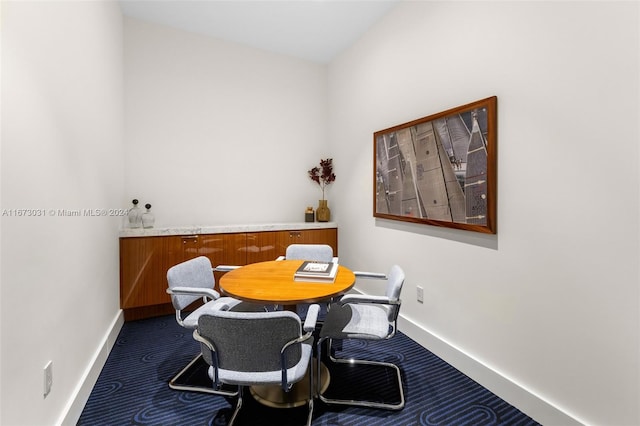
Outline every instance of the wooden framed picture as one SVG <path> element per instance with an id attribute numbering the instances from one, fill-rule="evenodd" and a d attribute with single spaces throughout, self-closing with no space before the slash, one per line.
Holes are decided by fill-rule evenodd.
<path id="1" fill-rule="evenodd" d="M 374 217 L 445 227 L 492 234 L 496 234 L 497 158 L 497 97 L 493 96 L 374 133 Z"/>

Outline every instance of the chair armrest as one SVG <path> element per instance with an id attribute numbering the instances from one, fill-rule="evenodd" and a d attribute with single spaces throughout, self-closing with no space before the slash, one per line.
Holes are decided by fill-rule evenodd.
<path id="1" fill-rule="evenodd" d="M 219 380 L 218 367 L 218 355 L 215 346 L 208 339 L 203 336 L 202 337 L 196 328 L 192 335 L 195 340 L 203 345 L 209 351 L 209 355 L 211 359 L 214 374 L 213 381 L 215 389 L 219 389 L 221 385 Z M 201 350 L 202 352 L 202 345 Z"/>
<path id="2" fill-rule="evenodd" d="M 274 260 L 279 261 L 285 260 L 285 256 L 279 256 Z"/>
<path id="3" fill-rule="evenodd" d="M 315 329 L 319 312 L 319 308 L 320 308 L 318 304 L 313 304 L 309 306 L 305 320 L 303 326 L 303 330 L 306 332 L 313 332 Z"/>
<path id="4" fill-rule="evenodd" d="M 397 304 L 398 301 L 393 301 L 385 296 L 366 295 L 350 294 L 345 295 L 339 300 L 336 303 L 341 306 L 347 304 L 360 304 L 364 303 L 371 304 L 386 304 L 388 305 Z"/>
<path id="5" fill-rule="evenodd" d="M 167 288 L 166 292 L 171 295 L 186 295 L 199 296 L 206 297 L 213 300 L 220 298 L 221 295 L 216 291 L 212 289 L 204 288 L 182 287 L 175 287 L 171 288 Z"/>
<path id="6" fill-rule="evenodd" d="M 192 335 L 194 339 L 195 340 L 199 342 L 204 344 L 211 352 L 215 352 L 215 349 L 212 343 L 206 338 L 200 335 L 200 334 L 197 329 L 194 329 Z"/>
<path id="7" fill-rule="evenodd" d="M 212 307 L 212 310 L 217 311 L 230 311 L 234 305 L 232 305 L 226 302 L 215 302 Z"/>
<path id="8" fill-rule="evenodd" d="M 362 278 L 381 279 L 386 279 L 388 278 L 386 274 L 382 273 L 373 272 L 359 271 L 353 271 L 354 275 L 358 278 Z"/>
<path id="9" fill-rule="evenodd" d="M 213 268 L 214 273 L 215 272 L 228 272 L 239 268 L 242 266 L 230 265 L 219 265 Z"/>
<path id="10" fill-rule="evenodd" d="M 288 349 L 298 343 L 309 344 L 313 345 L 313 333 L 315 330 L 317 319 L 319 312 L 319 304 L 311 304 L 308 309 L 306 318 L 303 325 L 303 329 L 305 334 L 284 344 L 281 350 L 281 364 L 282 380 L 281 384 L 283 391 L 288 392 L 291 388 L 292 384 L 288 381 L 286 365 L 287 355 Z"/>

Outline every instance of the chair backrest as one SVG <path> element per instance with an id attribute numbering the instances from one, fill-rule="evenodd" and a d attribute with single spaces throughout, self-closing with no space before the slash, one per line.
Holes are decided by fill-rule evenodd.
<path id="1" fill-rule="evenodd" d="M 214 345 L 219 369 L 243 372 L 277 371 L 281 369 L 281 350 L 286 343 L 302 336 L 302 330 L 300 318 L 294 313 L 289 311 L 249 312 L 218 311 L 203 315 L 198 319 L 198 333 Z M 298 363 L 302 355 L 300 342 L 287 350 L 287 361 L 286 368 L 290 368 Z M 203 344 L 203 356 L 208 365 L 214 365 L 214 361 L 210 353 Z"/>
<path id="2" fill-rule="evenodd" d="M 388 274 L 387 284 L 385 296 L 395 301 L 399 299 L 405 278 L 405 274 L 401 267 L 397 265 L 393 265 L 390 270 Z"/>
<path id="3" fill-rule="evenodd" d="M 405 279 L 405 274 L 401 267 L 397 265 L 393 265 L 388 274 L 386 291 L 385 295 L 392 301 L 396 301 L 400 302 L 400 295 Z M 393 305 L 389 311 L 389 321 L 395 321 L 399 313 L 400 304 L 396 305 Z"/>
<path id="4" fill-rule="evenodd" d="M 185 261 L 170 268 L 167 272 L 167 279 L 169 288 L 182 287 L 202 288 L 213 289 L 215 282 L 210 259 L 204 256 L 202 256 Z M 181 310 L 200 298 L 200 296 L 178 295 L 172 295 L 171 298 L 173 306 L 177 310 Z"/>
<path id="5" fill-rule="evenodd" d="M 292 244 L 287 247 L 285 257 L 288 260 L 307 260 L 323 262 L 332 262 L 333 258 L 333 250 L 331 246 L 323 244 Z"/>

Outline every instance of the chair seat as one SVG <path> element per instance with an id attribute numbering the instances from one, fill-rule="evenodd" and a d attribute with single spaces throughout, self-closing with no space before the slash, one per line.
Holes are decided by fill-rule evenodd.
<path id="1" fill-rule="evenodd" d="M 352 338 L 367 339 L 383 339 L 388 336 L 390 327 L 389 323 L 388 312 L 383 306 L 371 305 L 353 305 L 334 305 L 328 312 L 322 329 L 320 335 L 321 338 L 346 339 Z"/>
<path id="2" fill-rule="evenodd" d="M 238 300 L 230 297 L 221 297 L 215 300 L 210 301 L 200 306 L 184 318 L 183 321 L 184 327 L 191 329 L 196 329 L 198 324 L 198 319 L 205 314 L 209 314 L 214 311 L 217 311 L 221 309 L 232 309 L 242 302 Z"/>
<path id="3" fill-rule="evenodd" d="M 282 382 L 282 372 L 280 369 L 272 371 L 258 372 L 244 372 L 219 369 L 219 380 L 223 383 L 235 385 L 252 385 L 256 383 L 280 385 Z M 301 344 L 302 354 L 300 361 L 295 365 L 287 370 L 287 379 L 290 384 L 301 380 L 307 371 L 311 357 L 312 346 L 308 344 Z M 208 371 L 209 376 L 213 381 L 214 370 L 211 366 Z"/>

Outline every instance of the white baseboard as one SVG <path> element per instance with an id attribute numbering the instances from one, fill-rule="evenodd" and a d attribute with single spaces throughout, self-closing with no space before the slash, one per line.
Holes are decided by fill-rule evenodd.
<path id="1" fill-rule="evenodd" d="M 583 425 L 584 423 L 525 388 L 475 359 L 449 343 L 420 326 L 410 319 L 400 315 L 398 322 L 398 329 L 413 340 L 507 402 L 538 422 L 546 426 L 560 425 L 564 426 L 575 425 Z"/>
<path id="2" fill-rule="evenodd" d="M 56 424 L 64 426 L 75 426 L 79 419 L 102 369 L 106 362 L 109 354 L 116 341 L 119 333 L 124 323 L 124 314 L 122 310 L 119 310 L 115 317 L 100 346 L 86 370 L 66 406 L 60 419 Z"/>

